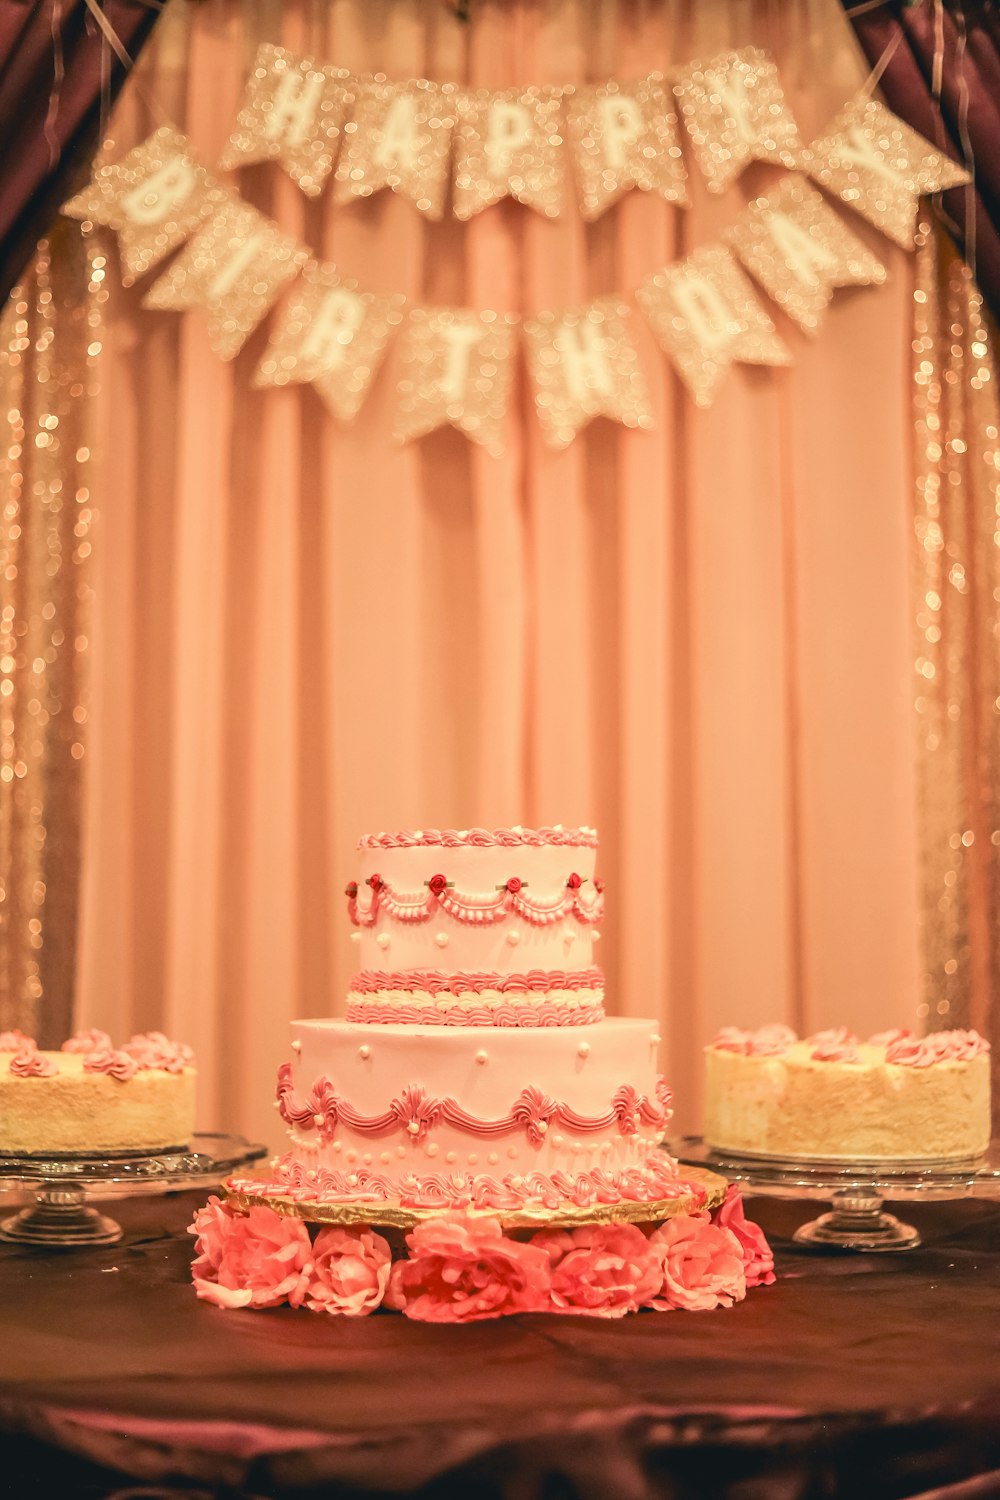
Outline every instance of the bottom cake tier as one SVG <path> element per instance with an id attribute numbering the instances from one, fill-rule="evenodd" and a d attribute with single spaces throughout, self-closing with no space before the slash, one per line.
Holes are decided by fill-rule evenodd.
<path id="1" fill-rule="evenodd" d="M 311 1201 L 391 1201 L 414 1207 L 459 1206 L 506 1209 L 538 1202 L 546 1207 L 662 1201 L 679 1191 L 676 1164 L 658 1147 L 670 1114 L 670 1090 L 656 1072 L 657 1034 L 652 1021 L 614 1019 L 572 1028 L 502 1028 L 376 1025 L 324 1020 L 293 1022 L 293 1060 L 278 1071 L 277 1106 L 291 1136 L 291 1149 L 273 1164 L 273 1180 Z"/>

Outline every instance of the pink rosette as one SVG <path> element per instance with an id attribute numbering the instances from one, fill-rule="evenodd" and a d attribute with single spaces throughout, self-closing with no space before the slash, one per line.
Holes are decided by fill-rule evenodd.
<path id="1" fill-rule="evenodd" d="M 410 1257 L 393 1265 L 384 1304 L 416 1320 L 436 1322 L 466 1322 L 544 1308 L 548 1301 L 550 1276 L 548 1255 L 532 1245 L 505 1238 L 495 1220 L 473 1220 L 461 1214 L 450 1214 L 422 1223 L 406 1236 Z"/>
<path id="2" fill-rule="evenodd" d="M 530 1243 L 546 1253 L 551 1263 L 550 1311 L 613 1318 L 622 1317 L 637 1310 L 659 1291 L 663 1277 L 658 1256 L 641 1230 L 630 1224 L 590 1225 L 570 1231 L 546 1231 L 534 1236 Z"/>
<path id="3" fill-rule="evenodd" d="M 817 1048 L 853 1047 L 857 1045 L 860 1038 L 846 1027 L 841 1027 L 822 1030 L 806 1038 L 807 1044 Z"/>
<path id="4" fill-rule="evenodd" d="M 710 1049 L 726 1051 L 749 1055 L 752 1050 L 754 1034 L 748 1030 L 733 1026 L 722 1027 L 709 1045 Z"/>
<path id="5" fill-rule="evenodd" d="M 79 1030 L 62 1044 L 61 1051 L 72 1054 L 89 1054 L 103 1052 L 109 1052 L 113 1051 L 110 1035 L 106 1032 L 96 1028 Z"/>
<path id="6" fill-rule="evenodd" d="M 868 1046 L 883 1046 L 887 1047 L 899 1041 L 909 1038 L 911 1034 L 907 1028 L 891 1028 L 871 1035 L 868 1040 Z"/>
<path id="7" fill-rule="evenodd" d="M 755 1223 L 745 1219 L 741 1192 L 735 1184 L 730 1184 L 724 1201 L 712 1215 L 712 1222 L 719 1227 L 729 1230 L 739 1242 L 742 1252 L 747 1289 L 775 1282 L 773 1253 L 761 1228 Z"/>
<path id="8" fill-rule="evenodd" d="M 198 1210 L 188 1232 L 196 1235 L 196 1256 L 191 1270 L 197 1296 L 225 1309 L 275 1307 L 294 1297 L 301 1300 L 301 1291 L 312 1267 L 312 1248 L 305 1224 L 262 1206 L 252 1207 L 247 1215 L 237 1214 L 213 1195 L 204 1209 Z"/>
<path id="9" fill-rule="evenodd" d="M 659 1311 L 678 1309 L 697 1311 L 729 1306 L 745 1297 L 747 1286 L 743 1248 L 733 1230 L 712 1223 L 707 1212 L 698 1212 L 669 1219 L 652 1233 L 648 1244 L 658 1257 L 661 1269 L 661 1285 L 658 1293 L 645 1304 Z"/>
<path id="10" fill-rule="evenodd" d="M 814 1046 L 810 1054 L 811 1060 L 822 1062 L 860 1063 L 862 1059 L 857 1047 L 847 1042 L 827 1041 Z"/>
<path id="11" fill-rule="evenodd" d="M 30 1041 L 11 1059 L 8 1071 L 15 1076 L 25 1078 L 42 1078 L 54 1076 L 58 1070 L 54 1061 L 38 1050 L 34 1041 Z"/>
<path id="12" fill-rule="evenodd" d="M 123 1050 L 102 1049 L 93 1051 L 83 1058 L 83 1072 L 104 1074 L 122 1082 L 129 1081 L 138 1070 L 139 1065 L 133 1056 Z"/>
<path id="13" fill-rule="evenodd" d="M 920 1038 L 907 1036 L 889 1044 L 886 1050 L 885 1059 L 886 1063 L 912 1067 L 927 1067 L 940 1060 L 941 1055 L 939 1045 L 933 1037 Z"/>
<path id="14" fill-rule="evenodd" d="M 391 1251 L 387 1240 L 369 1228 L 359 1229 L 329 1226 L 319 1232 L 313 1245 L 312 1264 L 307 1276 L 288 1298 L 292 1306 L 305 1306 L 311 1310 L 352 1317 L 368 1315 L 382 1302 L 389 1279 L 391 1267 Z"/>
<path id="15" fill-rule="evenodd" d="M 929 1034 L 921 1039 L 907 1035 L 887 1047 L 885 1062 L 914 1067 L 925 1067 L 941 1061 L 968 1061 L 990 1050 L 989 1043 L 973 1030 L 957 1029 Z"/>
<path id="16" fill-rule="evenodd" d="M 29 1037 L 17 1029 L 0 1032 L 0 1052 L 19 1052 L 28 1047 L 36 1048 L 37 1044 L 34 1038 Z"/>
<path id="17" fill-rule="evenodd" d="M 174 1073 L 182 1072 L 184 1068 L 193 1065 L 194 1057 L 192 1049 L 184 1044 L 172 1041 L 159 1031 L 153 1031 L 142 1034 L 134 1034 L 122 1049 L 136 1060 L 140 1069 L 158 1069 Z"/>
<path id="18" fill-rule="evenodd" d="M 752 1035 L 750 1048 L 751 1056 L 778 1056 L 787 1051 L 797 1040 L 797 1035 L 793 1029 L 781 1023 L 769 1023 L 757 1029 Z"/>

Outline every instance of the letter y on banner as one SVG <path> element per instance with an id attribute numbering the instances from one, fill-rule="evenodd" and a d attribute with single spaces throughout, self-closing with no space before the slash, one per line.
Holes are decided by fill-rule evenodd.
<path id="1" fill-rule="evenodd" d="M 524 323 L 529 366 L 535 389 L 536 410 L 548 445 L 558 449 L 568 446 L 579 430 L 594 417 L 602 414 L 628 427 L 650 429 L 654 425 L 647 387 L 627 322 L 630 310 L 626 304 L 610 298 L 598 299 L 578 309 L 544 312 Z"/>

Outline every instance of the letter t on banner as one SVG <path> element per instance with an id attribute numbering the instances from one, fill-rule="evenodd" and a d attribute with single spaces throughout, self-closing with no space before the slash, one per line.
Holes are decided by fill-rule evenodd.
<path id="1" fill-rule="evenodd" d="M 503 451 L 502 434 L 512 373 L 516 318 L 509 314 L 453 308 L 412 308 L 400 342 L 401 375 L 397 387 L 398 398 L 393 437 L 404 442 L 450 423 L 497 456 Z"/>
<path id="2" fill-rule="evenodd" d="M 650 400 L 637 353 L 627 325 L 629 306 L 614 299 L 599 299 L 579 309 L 542 313 L 524 323 L 529 365 L 535 389 L 536 410 L 548 445 L 557 449 L 565 448 L 590 419 L 601 414 L 632 428 L 652 429 L 653 423 Z"/>
<path id="3" fill-rule="evenodd" d="M 668 266 L 643 282 L 635 296 L 664 351 L 669 355 L 699 406 L 709 406 L 726 369 L 733 361 L 780 366 L 791 364 L 791 356 L 755 295 L 751 283 L 725 247 L 716 245 L 701 249 L 683 261 Z"/>

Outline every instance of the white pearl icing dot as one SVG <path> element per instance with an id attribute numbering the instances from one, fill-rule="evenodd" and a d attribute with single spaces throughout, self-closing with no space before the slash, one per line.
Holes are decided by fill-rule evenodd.
<path id="1" fill-rule="evenodd" d="M 507 1153 L 508 1158 L 516 1161 L 518 1154 L 518 1150 L 516 1146 L 513 1145 L 508 1148 Z"/>
<path id="2" fill-rule="evenodd" d="M 449 1150 L 446 1155 L 446 1161 L 450 1164 L 457 1162 L 457 1153 L 453 1150 Z"/>
<path id="3" fill-rule="evenodd" d="M 449 945 L 449 935 L 444 932 L 438 932 L 435 937 L 436 946 L 443 948 Z"/>
<path id="4" fill-rule="evenodd" d="M 367 1165 L 370 1165 L 372 1162 L 372 1153 L 367 1152 L 362 1155 L 362 1162 Z"/>
<path id="5" fill-rule="evenodd" d="M 482 1065 L 486 1064 L 488 1060 L 488 1054 L 485 1049 L 480 1049 L 475 1055 L 475 1060 L 477 1064 Z"/>
<path id="6" fill-rule="evenodd" d="M 318 1113 L 313 1116 L 315 1125 L 318 1129 L 322 1128 L 324 1121 L 324 1116 L 320 1113 Z"/>
<path id="7" fill-rule="evenodd" d="M 387 1151 L 383 1151 L 380 1155 L 380 1161 L 384 1164 L 388 1164 L 391 1160 L 391 1154 Z"/>
<path id="8" fill-rule="evenodd" d="M 358 1054 L 361 1059 L 368 1059 L 371 1054 L 370 1047 L 364 1043 L 358 1050 Z"/>
<path id="9" fill-rule="evenodd" d="M 650 1037 L 651 1044 L 655 1046 L 659 1045 L 662 1039 L 658 1033 L 653 1033 Z"/>
<path id="10" fill-rule="evenodd" d="M 518 945 L 520 941 L 520 933 L 515 929 L 511 929 L 507 931 L 506 939 L 507 943 L 512 946 Z"/>
<path id="11" fill-rule="evenodd" d="M 403 1145 L 397 1146 L 397 1155 L 400 1159 L 404 1159 L 406 1156 L 406 1149 Z"/>
<path id="12" fill-rule="evenodd" d="M 589 1056 L 591 1051 L 591 1046 L 588 1042 L 584 1041 L 579 1044 L 577 1051 L 580 1057 L 585 1058 Z"/>
<path id="13" fill-rule="evenodd" d="M 347 1150 L 346 1155 L 346 1159 L 350 1162 L 356 1162 L 358 1154 L 354 1148 Z"/>
<path id="14" fill-rule="evenodd" d="M 377 945 L 384 950 L 390 946 L 391 939 L 387 933 L 379 933 L 376 939 Z"/>
<path id="15" fill-rule="evenodd" d="M 432 1143 L 427 1144 L 426 1153 L 428 1157 L 433 1157 L 437 1155 L 440 1149 L 437 1143 Z"/>
<path id="16" fill-rule="evenodd" d="M 350 937 L 351 941 L 355 943 L 360 943 L 361 939 L 361 935 L 360 932 L 351 932 Z"/>
<path id="17" fill-rule="evenodd" d="M 302 1044 L 299 1039 L 294 1039 L 291 1043 L 291 1049 L 297 1053 L 301 1051 Z"/>
<path id="18" fill-rule="evenodd" d="M 602 935 L 600 930 L 594 929 L 591 935 L 593 941 L 598 941 Z"/>
<path id="19" fill-rule="evenodd" d="M 473 1152 L 468 1155 L 467 1161 L 471 1165 L 476 1165 L 478 1162 L 478 1153 Z"/>
<path id="20" fill-rule="evenodd" d="M 498 1164 L 499 1158 L 498 1154 L 496 1151 L 489 1153 L 488 1160 L 489 1164 L 494 1165 Z"/>
<path id="21" fill-rule="evenodd" d="M 341 1142 L 335 1140 L 332 1144 L 332 1148 L 335 1153 L 340 1153 L 343 1148 Z"/>

